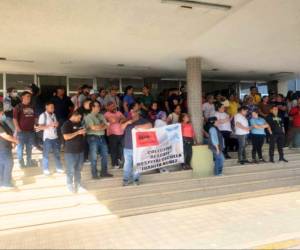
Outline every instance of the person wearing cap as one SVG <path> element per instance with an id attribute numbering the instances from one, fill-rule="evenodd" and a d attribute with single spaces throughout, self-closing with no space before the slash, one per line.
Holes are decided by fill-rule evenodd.
<path id="1" fill-rule="evenodd" d="M 0 188 L 3 189 L 9 189 L 13 187 L 12 182 L 13 157 L 12 154 L 12 145 L 14 144 L 18 144 L 18 140 L 13 136 L 13 132 L 6 123 L 3 122 L 1 118 L 2 118 L 3 114 L 3 105 L 4 104 L 0 103 Z"/>
<path id="2" fill-rule="evenodd" d="M 123 150 L 124 156 L 124 165 L 123 182 L 123 186 L 127 186 L 132 182 L 132 180 L 135 185 L 139 185 L 140 174 L 135 170 L 134 171 L 133 160 L 133 146 L 132 131 L 134 128 L 139 129 L 147 129 L 152 128 L 152 124 L 147 120 L 141 117 L 138 111 L 137 111 L 133 109 L 129 110 L 131 119 L 122 124 L 122 129 L 124 129 L 124 152 Z"/>
<path id="3" fill-rule="evenodd" d="M 278 111 L 278 107 L 274 105 L 273 105 L 271 109 L 270 108 L 270 113 L 266 118 L 266 120 L 269 125 L 271 129 L 270 140 L 269 154 L 270 160 L 271 163 L 275 163 L 274 158 L 275 143 L 277 145 L 279 156 L 279 161 L 288 162 L 284 157 L 283 146 L 284 148 L 285 138 L 284 123 L 281 117 L 279 116 Z"/>
<path id="4" fill-rule="evenodd" d="M 237 136 L 239 146 L 238 147 L 238 162 L 243 165 L 246 163 L 250 163 L 249 162 L 246 157 L 246 145 L 247 137 L 250 132 L 249 122 L 248 121 L 246 117 L 248 113 L 248 108 L 247 106 L 243 106 L 239 108 L 239 110 L 238 114 L 236 114 L 234 118 L 235 132 L 236 138 Z"/>
<path id="5" fill-rule="evenodd" d="M 218 128 L 216 123 L 217 121 L 217 117 L 210 117 L 207 122 L 209 127 L 209 138 L 208 143 L 209 147 L 213 154 L 214 164 L 215 164 L 214 168 L 214 172 L 216 176 L 221 176 L 223 171 L 224 159 L 223 151 L 224 147 L 224 140 L 222 134 Z"/>
<path id="6" fill-rule="evenodd" d="M 99 96 L 99 91 L 96 89 L 91 89 L 89 93 L 89 99 L 92 101 L 100 101 L 98 100 Z"/>
<path id="7" fill-rule="evenodd" d="M 265 129 L 268 129 L 269 133 L 271 132 L 270 127 L 266 122 L 264 118 L 258 116 L 258 109 L 252 111 L 252 117 L 250 120 L 251 129 L 252 149 L 252 162 L 254 163 L 258 163 L 257 160 L 256 155 L 257 153 L 259 162 L 265 162 L 265 161 L 262 154 L 262 149 L 266 135 Z"/>

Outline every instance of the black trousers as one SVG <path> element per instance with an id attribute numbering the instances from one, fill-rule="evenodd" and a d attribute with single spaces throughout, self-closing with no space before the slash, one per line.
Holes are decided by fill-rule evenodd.
<path id="1" fill-rule="evenodd" d="M 253 134 L 251 134 L 252 144 L 252 159 L 256 159 L 256 154 L 258 155 L 258 159 L 262 159 L 263 157 L 262 152 L 262 148 L 264 143 L 265 137 L 265 135 Z"/>
<path id="2" fill-rule="evenodd" d="M 269 152 L 270 160 L 272 160 L 274 159 L 274 155 L 275 145 L 276 143 L 277 145 L 279 155 L 279 159 L 283 159 L 284 158 L 283 149 L 285 142 L 285 136 L 282 132 L 282 134 L 274 134 L 270 135 L 270 143 Z"/>
<path id="3" fill-rule="evenodd" d="M 123 158 L 123 135 L 112 135 L 108 136 L 109 145 L 111 158 L 112 162 L 112 166 L 118 166 L 119 164 L 119 160 L 122 160 Z"/>
<path id="4" fill-rule="evenodd" d="M 230 139 L 231 132 L 229 131 L 221 131 L 221 133 L 224 139 L 225 146 L 223 152 L 226 157 L 228 154 L 229 148 L 231 141 L 231 137 Z"/>
<path id="5" fill-rule="evenodd" d="M 191 166 L 192 152 L 193 140 L 192 138 L 188 139 L 190 138 L 183 138 L 184 155 L 184 163 L 189 166 Z"/>

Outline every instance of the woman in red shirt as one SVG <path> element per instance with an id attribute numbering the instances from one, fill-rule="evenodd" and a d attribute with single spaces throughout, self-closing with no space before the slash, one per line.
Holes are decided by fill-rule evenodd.
<path id="1" fill-rule="evenodd" d="M 184 152 L 184 160 L 183 169 L 186 170 L 192 169 L 191 167 L 192 151 L 192 147 L 194 143 L 195 139 L 195 133 L 192 125 L 190 121 L 190 117 L 187 113 L 183 113 L 180 115 L 179 122 L 181 123 L 183 140 Z"/>

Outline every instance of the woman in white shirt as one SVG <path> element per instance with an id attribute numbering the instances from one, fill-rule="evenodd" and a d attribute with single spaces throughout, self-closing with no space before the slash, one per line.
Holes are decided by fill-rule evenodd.
<path id="1" fill-rule="evenodd" d="M 230 141 L 230 137 L 232 132 L 231 125 L 231 119 L 229 115 L 225 112 L 225 107 L 222 103 L 218 102 L 215 105 L 215 107 L 217 111 L 215 112 L 215 116 L 217 119 L 216 124 L 222 135 L 224 139 L 225 145 L 223 152 L 226 159 L 230 159 L 231 158 L 228 154 L 228 152 Z"/>
<path id="2" fill-rule="evenodd" d="M 245 163 L 249 163 L 249 162 L 246 157 L 246 141 L 250 130 L 249 123 L 246 117 L 248 112 L 248 108 L 247 106 L 243 106 L 239 108 L 239 112 L 235 115 L 234 119 L 235 129 L 235 133 L 237 137 L 239 146 L 238 153 L 238 160 L 240 164 L 244 165 Z"/>

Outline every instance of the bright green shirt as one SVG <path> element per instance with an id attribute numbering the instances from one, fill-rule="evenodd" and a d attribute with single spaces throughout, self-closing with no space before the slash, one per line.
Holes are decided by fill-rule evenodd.
<path id="1" fill-rule="evenodd" d="M 100 113 L 97 114 L 89 113 L 84 119 L 87 129 L 87 134 L 90 135 L 94 135 L 101 136 L 105 135 L 105 130 L 95 131 L 92 130 L 88 127 L 95 125 L 99 125 L 103 124 L 103 123 L 107 125 L 108 124 L 106 120 L 102 114 Z"/>

